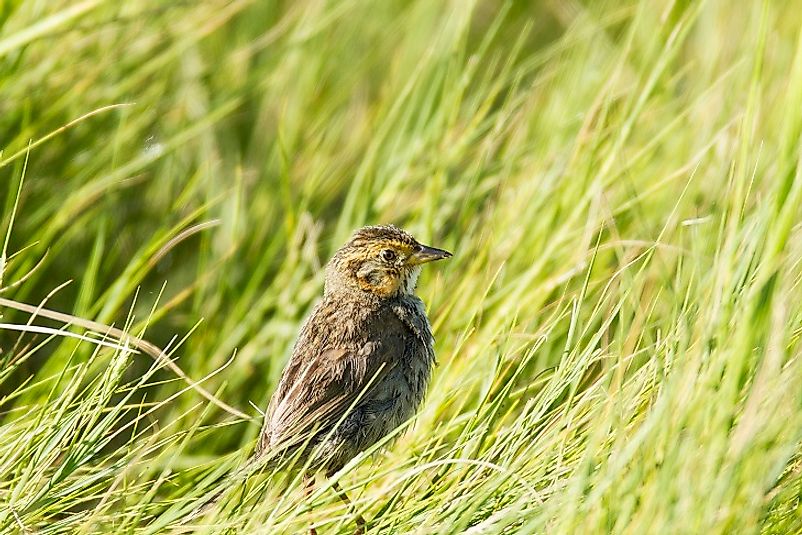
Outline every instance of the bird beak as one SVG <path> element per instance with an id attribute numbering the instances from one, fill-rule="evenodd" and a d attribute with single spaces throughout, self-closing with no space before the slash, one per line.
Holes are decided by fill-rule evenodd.
<path id="1" fill-rule="evenodd" d="M 427 246 L 422 246 L 419 250 L 412 254 L 410 258 L 410 263 L 413 265 L 417 265 L 426 263 L 451 257 L 453 253 L 440 249 Z"/>

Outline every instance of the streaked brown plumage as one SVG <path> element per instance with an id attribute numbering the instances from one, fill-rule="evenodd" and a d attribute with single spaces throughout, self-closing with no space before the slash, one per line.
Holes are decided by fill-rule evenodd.
<path id="1" fill-rule="evenodd" d="M 326 268 L 324 296 L 303 325 L 291 356 L 267 411 L 256 454 L 297 456 L 301 462 L 309 461 L 310 470 L 322 470 L 328 475 L 334 473 L 360 452 L 373 445 L 414 414 L 422 401 L 435 359 L 432 334 L 423 303 L 414 293 L 421 264 L 452 256 L 446 251 L 421 245 L 410 234 L 393 226 L 372 226 L 360 229 L 332 258 Z"/>

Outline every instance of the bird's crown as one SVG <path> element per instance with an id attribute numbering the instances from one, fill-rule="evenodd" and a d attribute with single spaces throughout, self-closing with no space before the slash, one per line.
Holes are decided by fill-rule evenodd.
<path id="1" fill-rule="evenodd" d="M 377 225 L 375 226 L 367 226 L 357 230 L 343 248 L 362 250 L 368 252 L 374 251 L 378 253 L 381 248 L 391 248 L 397 251 L 412 253 L 422 246 L 411 234 L 393 225 Z"/>

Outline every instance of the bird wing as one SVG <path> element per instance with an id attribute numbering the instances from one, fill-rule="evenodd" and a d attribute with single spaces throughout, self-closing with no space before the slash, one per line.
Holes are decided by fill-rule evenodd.
<path id="1" fill-rule="evenodd" d="M 390 358 L 394 344 L 384 344 L 380 342 L 366 342 L 359 349 L 327 348 L 309 360 L 305 355 L 295 355 L 285 373 L 280 386 L 272 400 L 268 412 L 268 430 L 271 450 L 285 450 L 306 442 L 314 435 L 331 431 L 382 377 L 389 371 L 396 359 Z"/>

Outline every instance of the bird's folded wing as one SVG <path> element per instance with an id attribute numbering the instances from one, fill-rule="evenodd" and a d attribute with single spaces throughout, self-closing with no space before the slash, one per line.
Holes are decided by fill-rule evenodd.
<path id="1" fill-rule="evenodd" d="M 271 436 L 271 449 L 289 449 L 307 441 L 313 436 L 330 432 L 359 402 L 365 395 L 389 370 L 392 360 L 385 357 L 388 348 L 379 343 L 369 342 L 357 350 L 336 348 L 324 350 L 315 357 L 307 361 L 296 354 L 288 368 L 287 373 L 271 403 L 268 416 Z"/>

